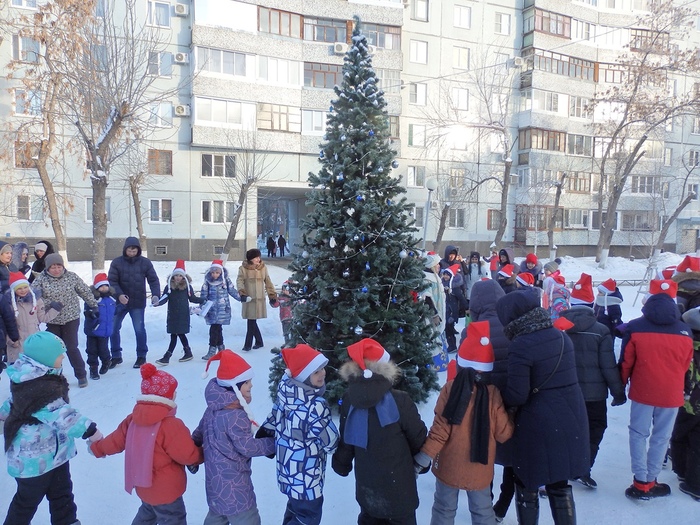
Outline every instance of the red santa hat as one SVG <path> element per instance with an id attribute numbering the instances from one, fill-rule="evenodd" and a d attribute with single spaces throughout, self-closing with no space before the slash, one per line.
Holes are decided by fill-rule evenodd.
<path id="1" fill-rule="evenodd" d="M 367 369 L 364 361 L 371 361 L 384 363 L 389 362 L 390 356 L 382 346 L 381 344 L 374 340 L 369 338 L 365 338 L 347 347 L 348 355 L 361 369 L 365 378 L 369 378 L 373 375 L 372 371 Z"/>
<path id="2" fill-rule="evenodd" d="M 591 305 L 594 303 L 595 299 L 592 286 L 592 279 L 590 275 L 585 273 L 582 273 L 579 279 L 572 289 L 571 294 L 570 302 L 572 305 L 577 304 L 586 304 Z"/>
<path id="3" fill-rule="evenodd" d="M 100 287 L 105 285 L 107 286 L 111 285 L 109 283 L 107 274 L 103 273 L 99 273 L 97 274 L 96 274 L 93 281 L 93 285 L 95 289 L 99 289 Z"/>
<path id="4" fill-rule="evenodd" d="M 677 266 L 673 265 L 660 270 L 657 273 L 657 278 L 662 280 L 667 279 L 671 279 L 674 274 L 676 270 Z"/>
<path id="5" fill-rule="evenodd" d="M 210 266 L 210 269 L 218 269 L 221 271 L 223 270 L 224 264 L 222 260 L 213 260 Z"/>
<path id="6" fill-rule="evenodd" d="M 16 301 L 16 290 L 25 286 L 29 287 L 33 305 L 31 311 L 32 314 L 36 312 L 36 296 L 29 283 L 25 275 L 21 272 L 10 272 L 9 281 L 9 287 L 11 291 L 11 300 L 14 312 L 16 317 L 20 316 Z"/>
<path id="7" fill-rule="evenodd" d="M 321 353 L 306 344 L 300 344 L 292 348 L 286 348 L 281 350 L 281 354 L 287 368 L 286 372 L 288 376 L 303 383 L 309 378 L 311 374 L 327 365 L 328 359 Z"/>
<path id="8" fill-rule="evenodd" d="M 528 263 L 537 265 L 538 260 L 537 256 L 533 253 L 528 253 L 525 258 L 526 265 Z"/>
<path id="9" fill-rule="evenodd" d="M 649 288 L 649 294 L 654 295 L 664 293 L 675 299 L 677 294 L 678 287 L 678 283 L 672 280 L 661 280 L 655 279 L 650 281 Z"/>
<path id="10" fill-rule="evenodd" d="M 242 395 L 237 385 L 252 379 L 254 375 L 253 371 L 249 364 L 240 356 L 229 349 L 225 349 L 216 354 L 208 360 L 202 377 L 206 378 L 208 374 L 208 369 L 212 362 L 219 361 L 216 380 L 219 385 L 225 387 L 230 387 L 234 392 L 237 399 L 248 416 L 253 425 L 260 426 L 256 421 L 251 409 L 245 399 Z"/>
<path id="11" fill-rule="evenodd" d="M 169 373 L 159 370 L 152 363 L 146 363 L 140 367 L 140 371 L 142 379 L 141 386 L 141 394 L 148 397 L 153 396 L 171 401 L 174 401 L 175 393 L 178 383 L 176 379 Z"/>
<path id="12" fill-rule="evenodd" d="M 573 327 L 574 325 L 575 324 L 566 318 L 561 316 L 554 320 L 553 323 L 552 323 L 554 327 L 561 331 L 565 331 Z"/>
<path id="13" fill-rule="evenodd" d="M 498 274 L 507 278 L 508 278 L 512 277 L 514 269 L 514 265 L 510 264 L 505 264 L 498 272 Z"/>
<path id="14" fill-rule="evenodd" d="M 612 277 L 603 282 L 597 287 L 600 292 L 607 295 L 614 293 L 617 287 L 616 281 Z"/>
<path id="15" fill-rule="evenodd" d="M 473 368 L 477 370 L 487 372 L 493 370 L 494 356 L 493 348 L 490 339 L 490 326 L 488 321 L 477 321 L 470 323 L 467 327 L 467 336 L 461 344 L 458 351 L 457 360 L 457 364 L 463 368 Z"/>
<path id="16" fill-rule="evenodd" d="M 683 273 L 700 272 L 700 257 L 686 255 L 684 259 L 677 265 L 675 273 Z"/>
<path id="17" fill-rule="evenodd" d="M 533 286 L 535 281 L 534 277 L 531 273 L 527 272 L 522 272 L 518 274 L 517 273 L 516 281 L 520 283 L 521 285 L 526 286 Z"/>
<path id="18" fill-rule="evenodd" d="M 176 262 L 175 268 L 173 270 L 171 275 L 173 276 L 179 274 L 186 277 L 185 262 L 186 261 L 178 259 Z"/>

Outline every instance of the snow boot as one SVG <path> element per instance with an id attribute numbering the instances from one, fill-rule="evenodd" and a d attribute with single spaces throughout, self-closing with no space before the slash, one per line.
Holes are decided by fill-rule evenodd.
<path id="1" fill-rule="evenodd" d="M 539 517 L 539 500 L 537 491 L 528 491 L 521 487 L 516 485 L 516 512 L 519 525 L 537 525 Z"/>
<path id="2" fill-rule="evenodd" d="M 91 380 L 99 380 L 100 376 L 98 372 L 98 368 L 95 366 L 90 366 L 89 372 L 89 376 Z"/>
<path id="3" fill-rule="evenodd" d="M 592 479 L 590 475 L 585 475 L 587 476 L 581 476 L 573 479 L 575 481 L 588 488 L 592 489 L 596 489 L 597 487 L 597 483 Z"/>
<path id="4" fill-rule="evenodd" d="M 658 497 L 662 497 L 670 495 L 670 485 L 657 483 L 656 480 L 649 482 L 640 482 L 635 478 L 632 485 L 626 489 L 625 494 L 629 499 L 648 500 Z"/>
<path id="5" fill-rule="evenodd" d="M 648 492 L 649 496 L 652 498 L 662 497 L 669 496 L 671 492 L 669 484 L 659 483 L 655 480 L 654 480 Z"/>
<path id="6" fill-rule="evenodd" d="M 571 486 L 567 485 L 565 488 L 548 489 L 549 501 L 554 523 L 556 525 L 576 525 L 576 516 L 575 505 Z"/>
<path id="7" fill-rule="evenodd" d="M 217 345 L 216 350 L 218 352 L 223 351 L 225 349 L 225 345 L 221 344 L 222 345 Z"/>
<path id="8" fill-rule="evenodd" d="M 110 369 L 111 367 L 111 360 L 109 359 L 102 362 L 102 366 L 99 369 L 99 374 L 102 375 L 106 374 Z"/>
<path id="9" fill-rule="evenodd" d="M 687 482 L 681 482 L 679 485 L 679 490 L 684 493 L 692 497 L 695 501 L 700 501 L 700 489 L 695 488 L 690 486 Z"/>
<path id="10" fill-rule="evenodd" d="M 179 362 L 185 362 L 189 361 L 193 359 L 193 355 L 190 347 L 186 346 L 185 348 L 184 346 L 184 354 L 179 360 Z"/>
<path id="11" fill-rule="evenodd" d="M 217 353 L 217 347 L 215 346 L 209 346 L 208 353 L 203 356 L 202 357 L 203 360 L 208 360 L 212 357 Z"/>
<path id="12" fill-rule="evenodd" d="M 157 365 L 166 366 L 170 363 L 169 362 L 173 352 L 167 350 L 163 357 L 155 361 Z"/>

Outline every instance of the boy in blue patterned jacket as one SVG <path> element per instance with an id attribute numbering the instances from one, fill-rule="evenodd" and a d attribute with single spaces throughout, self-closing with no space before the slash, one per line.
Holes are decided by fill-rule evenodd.
<path id="1" fill-rule="evenodd" d="M 336 449 L 339 437 L 338 431 L 331 418 L 331 412 L 323 396 L 325 389 L 325 369 L 328 359 L 308 345 L 300 344 L 293 348 L 283 349 L 281 353 L 287 369 L 278 386 L 277 397 L 269 416 L 259 432 L 271 434 L 273 430 L 276 437 L 276 447 L 278 487 L 289 497 L 282 525 L 320 525 L 322 516 L 323 488 L 327 456 Z"/>
<path id="2" fill-rule="evenodd" d="M 44 496 L 48 499 L 52 525 L 68 525 L 79 524 L 68 462 L 76 455 L 75 438 L 88 439 L 92 442 L 102 438 L 96 424 L 78 413 L 68 402 L 68 384 L 62 373 L 62 364 L 66 351 L 65 345 L 59 337 L 49 332 L 43 331 L 30 335 L 25 341 L 23 351 L 18 358 L 8 369 L 11 396 L 0 408 L 0 421 L 4 421 L 4 434 L 8 473 L 17 480 L 17 491 L 8 509 L 5 525 L 29 525 Z"/>

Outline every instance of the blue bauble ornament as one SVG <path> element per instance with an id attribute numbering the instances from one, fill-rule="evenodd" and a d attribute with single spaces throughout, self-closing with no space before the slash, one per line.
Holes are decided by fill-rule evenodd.
<path id="1" fill-rule="evenodd" d="M 366 266 L 365 267 L 366 271 L 369 271 L 370 269 L 370 263 L 368 262 L 366 262 Z"/>
<path id="2" fill-rule="evenodd" d="M 380 173 L 383 173 L 384 169 L 383 171 L 383 167 L 380 166 L 377 171 Z"/>
<path id="3" fill-rule="evenodd" d="M 369 136 L 372 137 L 373 137 L 375 133 L 374 132 L 373 130 L 370 130 L 368 133 Z"/>
<path id="4" fill-rule="evenodd" d="M 344 175 L 341 171 L 339 174 L 338 172 L 337 179 L 339 181 L 343 181 L 344 179 Z"/>
<path id="5" fill-rule="evenodd" d="M 313 271 L 313 266 L 311 265 L 310 264 L 307 268 L 307 270 L 309 273 Z"/>
<path id="6" fill-rule="evenodd" d="M 397 169 L 399 166 L 399 164 L 395 159 L 392 163 L 392 168 Z"/>
<path id="7" fill-rule="evenodd" d="M 317 321 L 316 328 L 317 331 L 321 331 L 321 324 L 322 323 L 318 322 Z"/>
<path id="8" fill-rule="evenodd" d="M 402 327 L 399 327 L 398 331 L 399 333 L 403 333 L 404 331 Z"/>
<path id="9" fill-rule="evenodd" d="M 342 135 L 340 138 L 341 141 L 346 141 L 347 138 L 346 135 Z"/>
<path id="10" fill-rule="evenodd" d="M 363 200 L 363 196 L 362 195 L 358 195 L 356 198 L 357 201 L 361 201 Z"/>
<path id="11" fill-rule="evenodd" d="M 359 325 L 355 327 L 354 332 L 357 335 L 361 335 L 363 332 L 363 328 Z"/>
<path id="12" fill-rule="evenodd" d="M 368 292 L 368 288 L 365 286 L 362 287 L 362 292 L 365 293 L 367 293 Z"/>

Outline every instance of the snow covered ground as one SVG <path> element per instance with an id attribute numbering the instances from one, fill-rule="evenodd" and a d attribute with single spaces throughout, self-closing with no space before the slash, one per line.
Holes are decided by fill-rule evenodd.
<path id="1" fill-rule="evenodd" d="M 633 502 L 624 497 L 624 491 L 631 482 L 627 427 L 630 408 L 628 403 L 621 407 L 609 407 L 609 425 L 591 476 L 598 482 L 598 489 L 593 491 L 575 484 L 574 489 L 579 524 L 630 525 L 669 523 L 676 525 L 697 524 L 700 504 L 678 490 L 676 476 L 669 470 L 662 471 L 659 481 L 669 483 L 673 491 L 670 497 L 648 502 Z M 139 504 L 138 496 L 125 493 L 123 481 L 123 455 L 98 460 L 88 455 L 84 444 L 79 444 L 77 457 L 70 462 L 79 517 L 83 525 L 119 525 L 131 523 Z M 140 390 L 140 374 L 131 367 L 135 358 L 133 330 L 127 317 L 122 332 L 125 362 L 85 389 L 79 389 L 67 360 L 65 369 L 71 388 L 71 403 L 85 415 L 95 420 L 105 434 L 110 433 L 131 410 Z M 196 358 L 188 363 L 171 362 L 165 369 L 178 379 L 178 414 L 191 430 L 196 426 L 205 408 L 203 393 L 207 380 L 201 378 L 205 363 L 200 358 L 208 349 L 208 330 L 202 318 L 193 317 L 189 339 Z M 282 344 L 283 339 L 277 310 L 268 309 L 269 318 L 259 323 L 266 347 L 243 354 L 255 371 L 252 407 L 257 417 L 264 418 L 272 405 L 266 387 L 271 348 Z M 328 467 L 325 486 L 324 523 L 342 525 L 355 523 L 359 509 L 354 497 L 354 477 L 341 478 Z M 274 461 L 263 457 L 253 459 L 253 478 L 263 524 L 281 523 L 286 501 L 276 486 Z M 598 270 L 593 259 L 565 257 L 560 267 L 568 282 L 576 281 L 581 272 L 592 274 L 595 284 L 610 277 L 617 279 L 643 279 L 647 261 L 610 258 L 607 270 Z M 150 363 L 160 357 L 168 346 L 169 338 L 165 332 L 166 307 L 149 308 L 146 313 Z M 204 471 L 188 475 L 188 489 L 184 496 L 188 512 L 188 523 L 201 524 L 207 512 L 204 485 Z M 418 484 L 421 503 L 417 513 L 419 524 L 429 524 L 434 485 L 432 473 L 419 477 Z M 246 323 L 240 319 L 240 311 L 234 304 L 234 318 L 231 325 L 224 328 L 225 347 L 238 351 L 242 348 Z M 5 456 L 0 454 L 0 517 L 4 516 L 15 489 L 15 481 L 6 474 Z M 622 287 L 624 320 L 640 316 L 641 299 L 632 307 L 637 291 L 635 287 Z M 196 290 L 201 285 L 208 262 L 187 263 Z M 87 282 L 92 282 L 89 262 L 75 262 L 67 265 Z M 418 407 L 428 427 L 432 421 L 436 392 L 429 402 Z M 286 269 L 269 265 L 271 277 L 278 289 L 289 273 Z M 44 501 L 33 521 L 34 525 L 50 524 L 48 508 Z M 460 502 L 457 523 L 470 523 L 465 497 Z M 163 282 L 173 267 L 174 263 L 157 262 L 156 269 Z M 540 524 L 552 524 L 547 501 L 542 499 Z M 683 256 L 663 253 L 660 267 L 678 263 Z M 0 399 L 5 399 L 9 389 L 7 376 L 3 374 L 0 384 Z M 517 524 L 512 504 L 504 523 Z M 234 280 L 239 264 L 231 261 L 227 266 Z M 496 470 L 496 492 L 500 481 L 500 471 Z M 81 348 L 84 349 L 84 337 L 81 332 Z M 179 343 L 174 358 L 179 357 Z"/>

